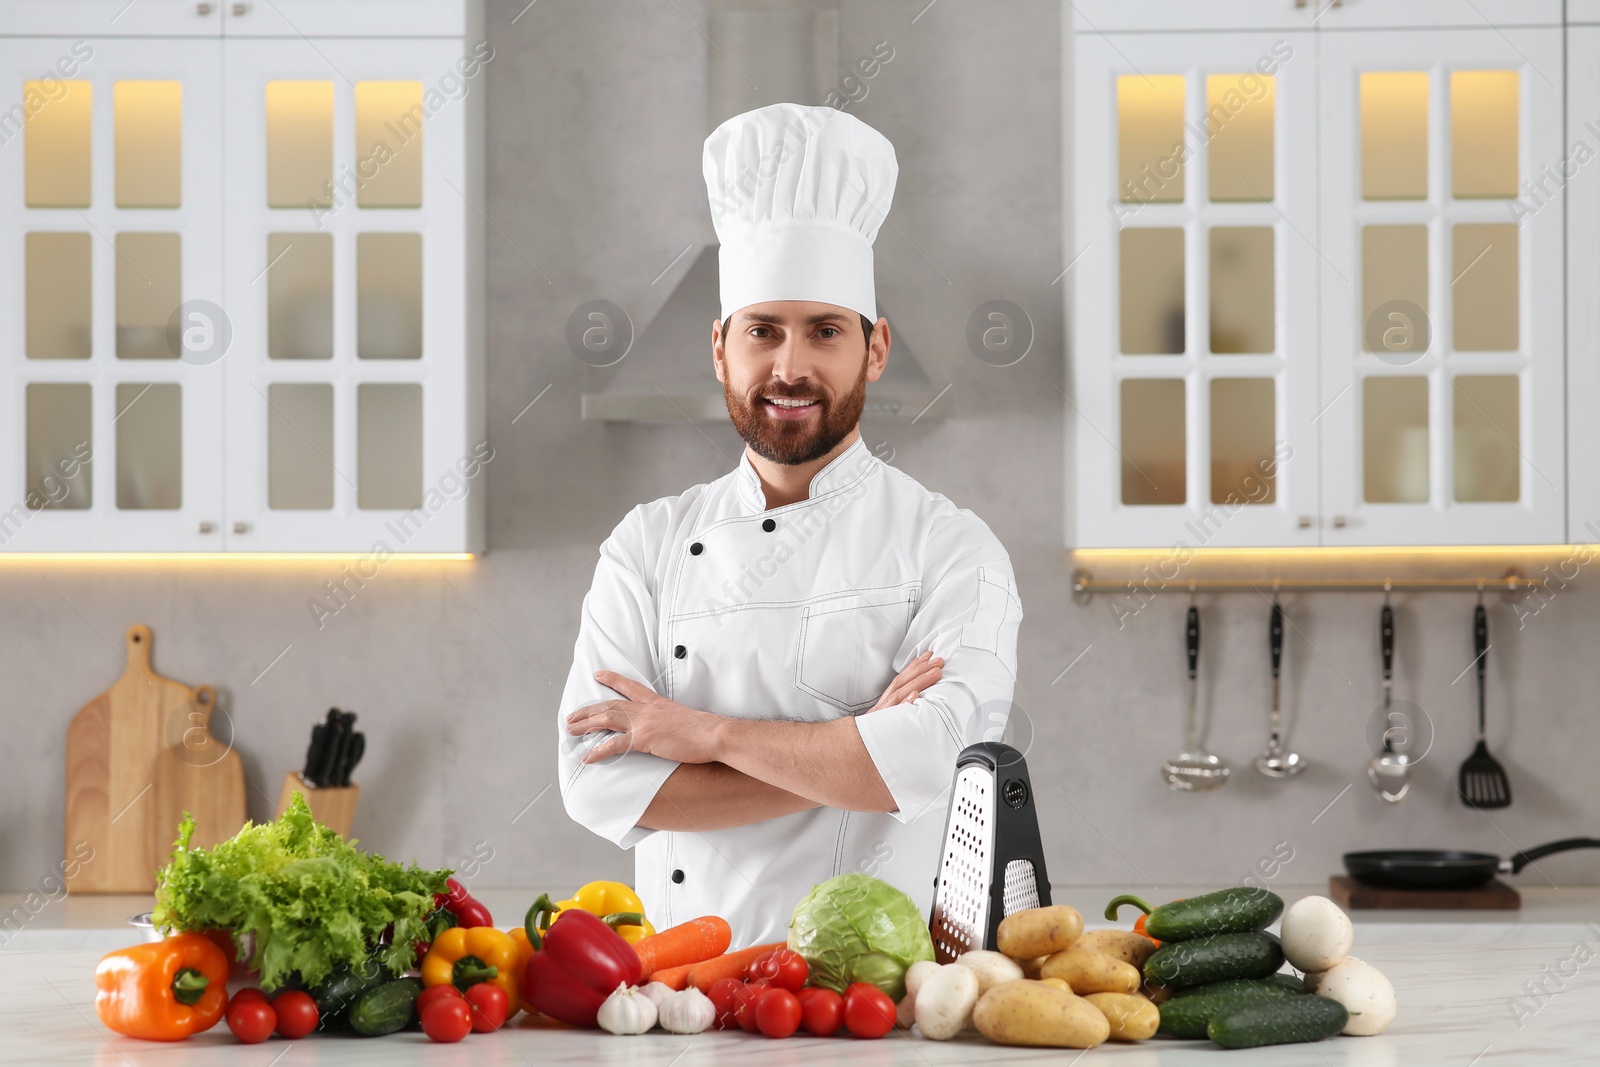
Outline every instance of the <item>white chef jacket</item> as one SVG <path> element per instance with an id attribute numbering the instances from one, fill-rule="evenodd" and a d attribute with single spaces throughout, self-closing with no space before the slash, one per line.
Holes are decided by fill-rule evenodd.
<path id="1" fill-rule="evenodd" d="M 926 915 L 931 905 L 956 755 L 971 742 L 998 740 L 1011 705 L 1021 608 L 1007 552 L 982 520 L 875 457 L 860 438 L 813 476 L 808 499 L 771 510 L 747 453 L 728 476 L 634 508 L 601 546 L 558 716 L 560 788 L 569 816 L 599 835 L 636 852 L 636 890 L 657 929 L 704 915 L 720 915 L 732 925 L 734 947 L 784 940 L 794 906 L 817 884 L 845 871 L 873 874 L 907 893 Z M 898 808 L 888 814 L 820 807 L 731 829 L 696 832 L 658 831 L 636 825 L 677 762 L 637 751 L 585 766 L 579 757 L 611 732 L 574 737 L 565 731 L 568 712 L 619 696 L 592 677 L 601 668 L 617 671 L 688 707 L 744 718 L 826 721 L 853 714 L 867 750 Z M 941 680 L 912 703 L 867 712 L 907 662 L 930 649 L 945 660 Z"/>

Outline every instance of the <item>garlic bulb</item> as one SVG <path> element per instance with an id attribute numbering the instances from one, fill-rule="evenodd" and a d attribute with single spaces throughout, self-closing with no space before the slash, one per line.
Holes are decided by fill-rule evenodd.
<path id="1" fill-rule="evenodd" d="M 674 992 L 662 1001 L 659 1007 L 659 1020 L 662 1027 L 669 1032 L 681 1034 L 698 1034 L 710 1028 L 715 1018 L 715 1009 L 710 999 L 698 989 L 691 986 L 682 991 Z"/>
<path id="2" fill-rule="evenodd" d="M 675 992 L 671 987 L 661 982 L 651 982 L 638 988 L 639 993 L 649 998 L 658 1010 L 663 1001 Z"/>
<path id="3" fill-rule="evenodd" d="M 625 1035 L 641 1034 L 650 1030 L 657 1022 L 657 1009 L 651 999 L 636 988 L 619 983 L 618 988 L 608 996 L 599 1009 L 597 1020 L 601 1027 L 612 1034 Z"/>

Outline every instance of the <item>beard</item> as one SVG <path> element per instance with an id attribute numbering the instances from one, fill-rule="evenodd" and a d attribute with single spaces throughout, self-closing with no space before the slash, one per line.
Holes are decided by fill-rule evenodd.
<path id="1" fill-rule="evenodd" d="M 737 396 L 729 383 L 724 381 L 725 401 L 732 421 L 742 440 L 757 454 L 770 461 L 786 465 L 801 465 L 825 456 L 855 428 L 863 411 L 866 387 L 867 359 L 864 354 L 860 371 L 849 393 L 838 399 L 819 386 L 802 382 L 791 384 L 771 383 L 756 387 L 744 396 Z M 780 420 L 767 415 L 761 400 L 763 396 L 807 399 L 816 398 L 820 409 L 816 416 L 800 420 Z"/>

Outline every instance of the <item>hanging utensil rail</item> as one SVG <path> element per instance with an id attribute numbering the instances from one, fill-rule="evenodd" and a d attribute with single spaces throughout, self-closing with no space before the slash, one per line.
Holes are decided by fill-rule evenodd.
<path id="1" fill-rule="evenodd" d="M 1078 568 L 1072 572 L 1072 589 L 1075 600 L 1085 602 L 1096 592 L 1148 593 L 1239 592 L 1271 593 L 1276 592 L 1483 592 L 1498 591 L 1513 600 L 1543 585 L 1542 579 L 1525 577 L 1512 570 L 1500 578 L 1295 578 L 1291 579 L 1207 578 L 1165 580 L 1157 578 L 1096 579 L 1088 569 Z"/>

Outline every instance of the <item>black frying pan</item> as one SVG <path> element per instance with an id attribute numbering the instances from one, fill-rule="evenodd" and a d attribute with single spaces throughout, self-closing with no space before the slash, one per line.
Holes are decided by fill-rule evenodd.
<path id="1" fill-rule="evenodd" d="M 1579 848 L 1600 847 L 1600 839 L 1579 837 L 1556 841 L 1523 851 L 1504 861 L 1494 854 L 1452 850 L 1382 850 L 1344 853 L 1344 865 L 1351 876 L 1361 882 L 1374 885 L 1429 889 L 1467 889 L 1483 884 L 1499 873 L 1516 874 L 1531 862 L 1550 854 Z"/>

